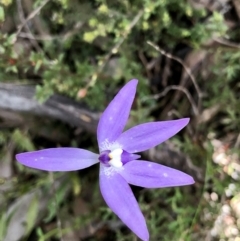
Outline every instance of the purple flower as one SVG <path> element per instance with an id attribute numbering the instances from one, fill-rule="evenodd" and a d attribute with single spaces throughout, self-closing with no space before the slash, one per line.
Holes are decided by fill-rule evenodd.
<path id="1" fill-rule="evenodd" d="M 147 188 L 157 188 L 179 186 L 193 184 L 194 181 L 192 177 L 180 171 L 156 163 L 140 160 L 136 160 L 140 158 L 136 153 L 144 151 L 157 145 L 167 140 L 178 132 L 188 124 L 190 118 L 185 118 L 171 121 L 153 122 L 138 125 L 124 132 L 123 131 L 129 116 L 130 109 L 136 93 L 137 80 L 131 80 L 122 88 L 102 114 L 98 125 L 97 134 L 97 138 L 100 154 L 96 154 L 86 150 L 77 148 L 54 148 L 17 154 L 16 159 L 22 164 L 29 167 L 49 171 L 71 171 L 86 168 L 92 165 L 100 162 L 100 187 L 102 195 L 107 204 L 118 217 L 141 239 L 145 241 L 149 240 L 149 234 L 144 217 L 132 192 L 129 184 L 135 185 Z"/>

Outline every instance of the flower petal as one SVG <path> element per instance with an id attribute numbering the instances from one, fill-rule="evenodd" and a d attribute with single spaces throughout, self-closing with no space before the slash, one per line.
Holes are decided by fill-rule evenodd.
<path id="1" fill-rule="evenodd" d="M 138 159 L 141 157 L 140 155 L 129 153 L 125 151 L 124 150 L 121 156 L 121 160 L 123 164 L 125 164 L 130 161 Z"/>
<path id="2" fill-rule="evenodd" d="M 49 171 L 71 171 L 86 168 L 90 166 L 99 162 L 98 157 L 99 155 L 83 149 L 75 148 L 52 148 L 48 149 L 45 149 L 37 151 L 21 153 L 16 155 L 16 159 L 22 164 L 29 167 L 42 170 Z"/>
<path id="3" fill-rule="evenodd" d="M 151 148 L 165 141 L 176 134 L 178 132 L 187 125 L 190 119 L 188 118 L 183 118 L 183 119 L 168 121 L 155 122 L 151 122 L 139 125 L 136 126 L 124 132 L 120 136 L 116 141 L 125 151 L 133 153 L 140 152 Z"/>
<path id="4" fill-rule="evenodd" d="M 107 204 L 114 213 L 140 238 L 145 241 L 149 241 L 149 235 L 144 217 L 140 210 L 140 209 L 130 187 L 124 179 L 117 172 L 113 173 L 107 172 L 105 167 L 101 164 L 100 175 L 100 187 L 102 195 Z"/>
<path id="5" fill-rule="evenodd" d="M 172 168 L 161 165 L 156 163 L 145 161 L 132 161 L 124 164 L 124 170 L 120 174 L 127 182 L 133 185 L 139 186 L 147 188 L 158 188 L 178 186 L 187 185 L 193 184 L 194 182 L 193 178 L 187 174 Z"/>
<path id="6" fill-rule="evenodd" d="M 106 143 L 111 143 L 115 141 L 119 136 L 122 132 L 125 126 L 128 119 L 130 110 L 135 96 L 137 83 L 138 81 L 134 79 L 127 83 L 118 93 L 115 97 L 110 103 L 103 113 L 99 121 L 97 132 L 98 145 L 99 145 L 101 151 L 106 150 Z"/>

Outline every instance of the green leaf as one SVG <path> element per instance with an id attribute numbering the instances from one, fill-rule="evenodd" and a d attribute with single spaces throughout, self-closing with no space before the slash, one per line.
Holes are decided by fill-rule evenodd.
<path id="1" fill-rule="evenodd" d="M 38 209 L 39 204 L 37 196 L 35 196 L 32 200 L 27 213 L 26 226 L 26 231 L 25 229 L 26 235 L 29 234 L 33 227 L 34 227 L 36 219 L 37 219 L 38 212 L 39 208 Z"/>
<path id="2" fill-rule="evenodd" d="M 7 217 L 5 213 L 3 213 L 0 217 L 0 240 L 3 240 L 4 237 L 7 229 Z"/>
<path id="3" fill-rule="evenodd" d="M 0 22 L 3 22 L 5 19 L 5 14 L 4 9 L 1 5 L 0 8 Z"/>
<path id="4" fill-rule="evenodd" d="M 35 148 L 29 137 L 28 138 L 27 134 L 23 134 L 19 129 L 17 129 L 13 132 L 12 137 L 13 141 L 19 149 L 26 151 L 31 151 L 35 150 Z"/>

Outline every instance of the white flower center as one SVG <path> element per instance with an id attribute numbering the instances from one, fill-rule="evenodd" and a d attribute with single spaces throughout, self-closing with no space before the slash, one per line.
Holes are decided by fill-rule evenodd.
<path id="1" fill-rule="evenodd" d="M 114 167 L 119 168 L 123 166 L 123 164 L 121 160 L 121 155 L 123 152 L 123 150 L 119 148 L 118 148 L 114 150 L 108 154 L 108 155 L 111 160 L 109 162 L 110 165 Z"/>

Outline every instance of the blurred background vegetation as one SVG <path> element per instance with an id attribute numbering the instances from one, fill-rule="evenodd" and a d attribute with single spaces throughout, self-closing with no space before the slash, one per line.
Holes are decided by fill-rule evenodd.
<path id="1" fill-rule="evenodd" d="M 136 187 L 132 187 L 147 221 L 152 241 L 200 241 L 240 241 L 240 167 L 239 156 L 240 132 L 240 0 L 144 0 L 140 1 L 74 0 L 0 0 L 0 204 L 0 240 L 7 241 L 61 240 L 74 241 L 134 241 L 138 240 L 119 220 L 104 203 L 98 188 L 98 166 L 71 173 L 47 173 L 26 168 L 16 163 L 15 153 L 52 147 L 71 146 L 84 148 L 97 152 L 96 137 L 95 132 L 98 118 L 103 110 L 122 86 L 133 77 L 139 79 L 138 89 L 127 127 L 144 122 L 191 117 L 191 123 L 175 137 L 163 144 L 143 154 L 144 159 L 155 161 L 184 171 L 194 176 L 196 184 L 188 187 L 149 190 Z"/>

